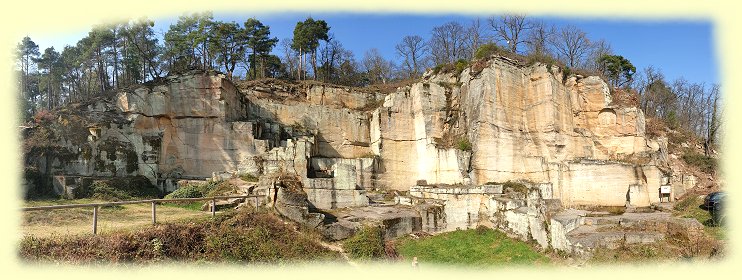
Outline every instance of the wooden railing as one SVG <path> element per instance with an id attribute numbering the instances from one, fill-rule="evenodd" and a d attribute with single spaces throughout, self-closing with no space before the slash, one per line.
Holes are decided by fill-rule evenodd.
<path id="1" fill-rule="evenodd" d="M 25 207 L 20 209 L 23 211 L 37 211 L 61 209 L 74 208 L 78 208 L 93 207 L 93 214 L 92 231 L 94 235 L 97 234 L 98 207 L 119 205 L 136 204 L 151 203 L 152 224 L 157 224 L 156 215 L 156 205 L 159 203 L 192 201 L 200 201 L 211 200 L 211 213 L 213 218 L 216 214 L 216 200 L 238 198 L 255 198 L 255 208 L 258 209 L 258 199 L 264 196 L 258 195 L 242 195 L 240 196 L 221 196 L 198 198 L 157 199 L 130 201 L 107 202 L 101 203 L 78 204 L 58 205 L 41 206 L 33 207 Z"/>

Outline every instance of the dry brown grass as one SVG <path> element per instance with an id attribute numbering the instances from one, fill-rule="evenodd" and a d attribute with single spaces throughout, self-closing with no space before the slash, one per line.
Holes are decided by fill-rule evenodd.
<path id="1" fill-rule="evenodd" d="M 51 236 L 88 234 L 92 232 L 92 208 L 72 208 L 68 209 L 61 209 L 38 211 L 22 212 L 21 233 L 26 236 L 47 237 Z M 126 231 L 151 226 L 151 204 L 137 204 L 98 208 L 98 232 L 103 233 L 115 231 Z M 168 205 L 157 205 L 157 222 L 161 223 L 209 217 L 209 212 L 196 211 Z M 77 204 L 103 202 L 89 199 L 83 199 L 64 202 L 60 201 L 38 201 L 26 203 L 26 207 L 61 204 Z"/>
<path id="2" fill-rule="evenodd" d="M 221 212 L 215 219 L 203 219 L 199 221 L 160 224 L 126 232 L 122 231 L 94 235 L 42 237 L 26 237 L 21 240 L 18 254 L 23 261 L 34 262 L 57 262 L 75 264 L 135 263 L 141 264 L 169 261 L 208 262 L 274 263 L 332 261 L 341 259 L 339 254 L 321 246 L 319 234 L 311 231 L 297 231 L 294 224 L 286 223 L 269 211 L 254 212 L 248 209 Z"/>

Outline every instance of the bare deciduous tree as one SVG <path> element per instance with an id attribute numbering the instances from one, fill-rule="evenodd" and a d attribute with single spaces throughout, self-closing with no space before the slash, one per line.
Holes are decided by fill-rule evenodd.
<path id="1" fill-rule="evenodd" d="M 589 52 L 591 45 L 586 33 L 573 25 L 567 25 L 559 30 L 552 39 L 551 43 L 557 55 L 570 67 L 575 67 L 580 65 L 582 61 Z"/>
<path id="2" fill-rule="evenodd" d="M 489 18 L 489 23 L 496 35 L 501 41 L 505 41 L 508 48 L 511 52 L 516 53 L 519 45 L 525 42 L 525 32 L 526 32 L 534 27 L 532 23 L 526 19 L 526 15 L 505 15 L 498 18 L 493 17 Z"/>
<path id="3" fill-rule="evenodd" d="M 292 38 L 286 38 L 281 40 L 279 44 L 281 49 L 283 53 L 283 57 L 281 59 L 283 64 L 284 64 L 289 75 L 295 78 L 298 78 L 298 73 L 297 76 L 295 70 L 298 71 L 299 57 L 297 53 L 292 49 Z M 246 72 L 248 70 L 246 66 Z"/>
<path id="4" fill-rule="evenodd" d="M 468 54 L 467 59 L 472 59 L 480 46 L 488 41 L 488 37 L 486 33 L 486 30 L 482 27 L 480 19 L 477 18 L 472 21 L 471 25 L 467 28 L 466 37 L 466 41 L 467 47 L 470 51 Z"/>
<path id="5" fill-rule="evenodd" d="M 582 68 L 600 72 L 604 72 L 605 69 L 602 69 L 599 60 L 602 56 L 607 55 L 612 55 L 613 53 L 611 45 L 604 39 L 599 40 L 591 43 L 589 52 Z"/>
<path id="6" fill-rule="evenodd" d="M 551 40 L 555 33 L 554 26 L 548 26 L 542 21 L 537 21 L 532 23 L 533 27 L 527 36 L 526 41 L 527 52 L 530 54 L 545 55 L 549 54 L 548 45 L 549 41 Z"/>
<path id="7" fill-rule="evenodd" d="M 389 79 L 391 79 L 392 71 L 394 67 L 391 62 L 383 58 L 377 48 L 372 48 L 365 53 L 363 58 L 362 63 L 370 81 L 372 84 L 380 82 L 386 84 Z"/>
<path id="8" fill-rule="evenodd" d="M 452 63 L 459 59 L 465 58 L 468 52 L 465 42 L 465 28 L 460 24 L 456 22 L 449 22 L 443 25 L 433 28 L 429 44 L 434 62 L 439 65 L 442 64 Z"/>
<path id="9" fill-rule="evenodd" d="M 419 76 L 426 65 L 425 61 L 426 57 L 425 57 L 429 50 L 423 38 L 417 35 L 409 35 L 402 38 L 402 41 L 395 46 L 397 54 L 403 58 L 403 66 L 410 78 Z"/>

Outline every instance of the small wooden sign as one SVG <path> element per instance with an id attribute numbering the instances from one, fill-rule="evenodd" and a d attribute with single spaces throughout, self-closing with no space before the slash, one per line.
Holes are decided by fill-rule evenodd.
<path id="1" fill-rule="evenodd" d="M 667 194 L 671 193 L 671 186 L 667 185 L 663 186 L 661 186 L 660 189 L 660 193 L 663 194 Z"/>

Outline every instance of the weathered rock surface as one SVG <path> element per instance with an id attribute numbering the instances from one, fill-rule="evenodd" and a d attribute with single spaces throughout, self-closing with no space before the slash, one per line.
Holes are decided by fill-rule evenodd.
<path id="1" fill-rule="evenodd" d="M 381 156 L 378 183 L 392 189 L 406 190 L 418 180 L 425 180 L 432 184 L 486 183 L 519 180 L 553 184 L 554 198 L 562 199 L 565 206 L 585 204 L 592 205 L 626 205 L 626 194 L 632 186 L 631 204 L 645 206 L 659 200 L 659 182 L 664 174 L 651 163 L 643 165 L 625 164 L 614 161 L 629 157 L 647 157 L 656 151 L 644 137 L 644 115 L 638 108 L 621 108 L 613 105 L 607 84 L 596 77 L 571 77 L 562 82 L 562 73 L 556 68 L 548 69 L 542 63 L 527 67 L 514 65 L 505 60 L 494 59 L 489 66 L 474 75 L 468 68 L 458 78 L 452 75 L 438 74 L 387 96 L 382 107 L 374 112 L 371 124 L 372 150 Z M 601 162 L 599 167 L 592 166 L 596 160 Z"/>
<path id="2" fill-rule="evenodd" d="M 649 141 L 645 138 L 643 113 L 636 108 L 618 107 L 613 103 L 606 83 L 596 77 L 564 77 L 558 68 L 537 64 L 530 66 L 517 65 L 506 59 L 492 58 L 486 67 L 475 73 L 468 69 L 456 74 L 426 75 L 423 80 L 386 95 L 380 93 L 310 82 L 295 83 L 272 80 L 241 84 L 239 89 L 222 75 L 204 72 L 195 72 L 167 78 L 165 83 L 120 91 L 115 97 L 86 103 L 79 116 L 85 116 L 80 137 L 67 137 L 59 141 L 70 153 L 39 161 L 40 170 L 63 176 L 145 176 L 167 192 L 176 189 L 178 180 L 240 175 L 295 174 L 301 178 L 304 191 L 313 207 L 329 209 L 370 205 L 366 192 L 373 189 L 410 190 L 419 179 L 431 184 L 457 184 L 468 186 L 497 185 L 508 180 L 531 182 L 539 191 L 541 199 L 559 199 L 562 206 L 591 205 L 643 207 L 659 201 L 659 188 L 666 176 L 656 165 L 663 158 L 662 143 Z M 455 220 L 459 213 L 450 213 L 446 227 L 467 227 L 483 213 L 501 206 L 496 199 L 461 199 L 456 196 L 437 192 L 432 199 L 446 200 L 446 210 L 470 213 L 464 220 Z M 533 204 L 509 210 L 514 232 L 535 227 Z M 64 193 L 65 178 L 58 178 L 56 186 Z M 629 163 L 632 159 L 648 159 L 641 164 Z"/>
<path id="3" fill-rule="evenodd" d="M 308 228 L 315 228 L 321 225 L 325 217 L 323 214 L 314 212 L 309 213 L 310 205 L 307 195 L 301 188 L 301 183 L 298 179 L 290 178 L 281 180 L 279 177 L 278 182 L 274 184 L 273 192 L 271 194 L 275 199 L 273 203 L 273 208 L 281 215 Z"/>
<path id="4" fill-rule="evenodd" d="M 339 221 L 345 221 L 345 223 L 356 223 L 359 228 L 362 222 L 381 226 L 385 239 L 391 239 L 405 235 L 410 233 L 422 230 L 421 218 L 418 212 L 410 206 L 396 206 L 374 207 L 370 206 L 368 207 L 362 207 L 350 208 L 337 211 L 335 215 Z"/>

